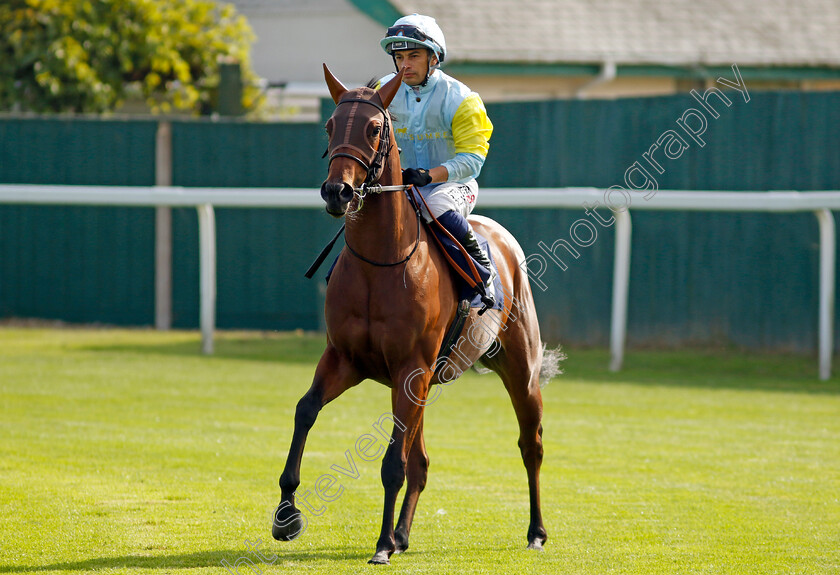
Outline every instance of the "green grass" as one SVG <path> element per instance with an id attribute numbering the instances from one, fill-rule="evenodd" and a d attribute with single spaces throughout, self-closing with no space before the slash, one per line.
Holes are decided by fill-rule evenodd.
<path id="1" fill-rule="evenodd" d="M 260 540 L 267 560 L 257 563 L 262 573 L 506 573 L 811 574 L 840 573 L 840 380 L 818 383 L 813 358 L 728 352 L 630 352 L 623 373 L 607 373 L 607 353 L 599 350 L 567 350 L 566 374 L 544 388 L 545 460 L 542 473 L 543 512 L 549 537 L 544 553 L 526 552 L 527 484 L 516 444 L 517 428 L 512 408 L 498 377 L 469 374 L 447 388 L 426 414 L 426 438 L 431 460 L 429 484 L 420 500 L 409 551 L 384 568 L 368 566 L 378 533 L 382 501 L 378 462 L 358 461 L 359 479 L 343 478 L 344 494 L 310 522 L 301 539 L 280 544 L 270 538 L 271 513 L 279 500 L 277 482 L 291 437 L 295 404 L 309 385 L 324 338 L 291 334 L 220 333 L 214 357 L 200 357 L 197 333 L 114 330 L 5 328 L 0 329 L 0 573 L 229 573 L 221 566 L 247 556 L 246 540 Z M 313 430 L 304 459 L 301 489 L 313 489 L 315 480 L 334 464 L 345 464 L 344 453 L 391 406 L 387 389 L 367 381 L 325 408 Z M 240 563 L 240 574 L 256 573 Z"/>

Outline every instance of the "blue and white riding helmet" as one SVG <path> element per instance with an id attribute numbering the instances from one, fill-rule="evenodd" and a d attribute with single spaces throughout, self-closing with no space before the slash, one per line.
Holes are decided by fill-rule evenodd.
<path id="1" fill-rule="evenodd" d="M 436 55 L 438 62 L 434 67 L 430 66 L 430 70 L 437 67 L 444 61 L 446 54 L 446 44 L 443 32 L 432 17 L 416 14 L 412 14 L 398 19 L 392 26 L 387 29 L 385 37 L 379 42 L 382 47 L 392 57 L 396 51 L 420 48 L 428 48 Z"/>

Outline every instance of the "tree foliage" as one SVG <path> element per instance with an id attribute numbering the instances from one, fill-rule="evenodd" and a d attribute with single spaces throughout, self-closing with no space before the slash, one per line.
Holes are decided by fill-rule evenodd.
<path id="1" fill-rule="evenodd" d="M 219 78 L 219 62 L 236 61 L 242 66 L 244 86 L 243 108 L 252 110 L 258 98 L 257 78 L 250 68 L 250 47 L 254 36 L 245 18 L 237 13 L 234 7 L 209 0 L 4 0 L 0 5 L 0 110 L 16 109 L 37 112 L 103 112 L 116 109 L 133 93 L 144 98 L 154 110 L 168 111 L 173 108 L 198 111 L 210 104 Z"/>

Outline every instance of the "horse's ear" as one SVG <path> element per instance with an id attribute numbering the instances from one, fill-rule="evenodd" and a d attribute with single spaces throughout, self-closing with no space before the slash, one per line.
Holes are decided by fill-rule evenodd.
<path id="1" fill-rule="evenodd" d="M 378 93 L 384 109 L 388 107 L 399 89 L 404 73 L 404 69 L 401 69 L 397 75 L 378 90 Z"/>
<path id="2" fill-rule="evenodd" d="M 331 95 L 337 105 L 341 98 L 347 91 L 346 87 L 332 74 L 325 63 L 323 65 L 325 79 Z"/>

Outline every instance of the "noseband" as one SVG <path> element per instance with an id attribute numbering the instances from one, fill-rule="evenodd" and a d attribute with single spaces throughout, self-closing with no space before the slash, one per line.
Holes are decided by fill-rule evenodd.
<path id="1" fill-rule="evenodd" d="M 384 121 L 380 135 L 378 147 L 371 157 L 361 158 L 356 155 L 345 152 L 334 152 L 342 148 L 349 148 L 366 155 L 363 149 L 351 141 L 351 130 L 346 130 L 343 142 L 333 148 L 329 158 L 329 164 L 338 157 L 344 157 L 352 159 L 362 165 L 366 171 L 366 178 L 362 186 L 369 186 L 378 180 L 387 161 L 391 149 L 390 140 L 390 131 L 389 114 L 382 106 L 373 101 L 360 98 L 351 98 L 339 102 L 336 106 L 353 103 L 364 103 L 375 107 L 383 115 Z M 356 106 L 349 113 L 348 119 L 351 123 L 355 120 Z"/>

